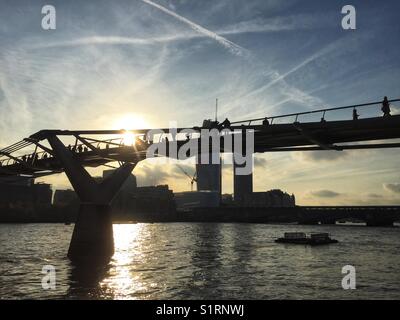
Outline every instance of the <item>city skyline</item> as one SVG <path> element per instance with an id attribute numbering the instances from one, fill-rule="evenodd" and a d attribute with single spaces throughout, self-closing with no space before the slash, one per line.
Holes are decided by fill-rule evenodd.
<path id="1" fill-rule="evenodd" d="M 245 6 L 236 1 L 203 2 L 175 1 L 136 1 L 112 6 L 105 2 L 66 3 L 53 1 L 57 12 L 57 29 L 46 32 L 40 28 L 41 5 L 24 2 L 15 3 L 5 1 L 0 12 L 0 34 L 3 50 L 0 54 L 0 109 L 4 115 L 0 121 L 0 145 L 4 146 L 41 129 L 48 128 L 76 129 L 166 127 L 170 121 L 177 121 L 180 126 L 200 125 L 203 119 L 213 117 L 215 98 L 219 98 L 219 118 L 234 120 L 380 100 L 386 95 L 391 99 L 400 96 L 397 83 L 400 73 L 398 57 L 400 49 L 396 36 L 400 28 L 395 23 L 400 5 L 393 0 L 380 4 L 369 1 L 353 1 L 357 11 L 357 30 L 343 30 L 340 26 L 342 4 L 290 1 L 283 5 L 275 1 L 248 1 Z M 294 194 L 299 204 L 337 205 L 366 204 L 398 204 L 400 197 L 399 150 L 326 151 L 255 155 L 254 192 L 278 188 Z M 148 159 L 133 170 L 140 185 L 167 184 L 175 191 L 190 190 L 190 183 L 176 166 L 154 165 Z M 70 186 L 64 175 L 58 175 L 38 180 L 52 183 L 56 189 Z M 223 169 L 223 193 L 231 193 L 233 176 L 228 166 Z M 361 111 L 361 117 L 380 115 L 380 109 L 369 112 Z M 351 119 L 350 112 L 340 113 L 331 116 Z M 396 104 L 392 111 L 398 112 Z"/>

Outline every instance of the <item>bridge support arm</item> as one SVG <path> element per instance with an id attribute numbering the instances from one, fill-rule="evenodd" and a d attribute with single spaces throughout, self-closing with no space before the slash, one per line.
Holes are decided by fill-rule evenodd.
<path id="1" fill-rule="evenodd" d="M 125 163 L 101 183 L 97 183 L 84 168 L 75 154 L 68 149 L 56 135 L 47 137 L 57 161 L 60 161 L 68 178 L 77 194 L 81 202 L 78 217 L 74 229 L 68 253 L 68 257 L 74 262 L 99 261 L 108 261 L 114 253 L 114 245 L 110 203 L 120 189 L 123 184 L 130 175 L 136 164 Z"/>

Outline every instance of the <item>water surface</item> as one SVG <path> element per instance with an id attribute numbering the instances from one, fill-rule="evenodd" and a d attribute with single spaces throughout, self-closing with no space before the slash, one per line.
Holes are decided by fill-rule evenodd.
<path id="1" fill-rule="evenodd" d="M 60 224 L 0 224 L 0 298 L 37 299 L 258 299 L 400 299 L 400 228 L 372 228 L 361 226 L 307 226 L 287 225 L 200 223 L 141 223 L 137 224 L 114 224 L 115 253 L 109 265 L 78 268 L 72 266 L 66 256 L 73 226 Z M 314 247 L 273 243 L 275 239 L 287 231 L 328 232 L 341 242 L 331 245 Z M 353 265 L 356 269 L 356 290 L 343 290 L 341 285 L 342 277 L 341 270 L 344 265 Z M 56 290 L 42 290 L 42 266 L 51 264 L 56 267 Z"/>

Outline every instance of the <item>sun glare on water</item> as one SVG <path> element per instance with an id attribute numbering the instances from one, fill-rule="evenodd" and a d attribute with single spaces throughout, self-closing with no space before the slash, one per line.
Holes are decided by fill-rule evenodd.
<path id="1" fill-rule="evenodd" d="M 146 293 L 151 287 L 141 277 L 140 273 L 132 272 L 133 266 L 137 265 L 143 261 L 144 257 L 142 245 L 147 235 L 146 225 L 137 223 L 139 224 L 113 224 L 114 234 L 115 252 L 111 262 L 111 267 L 107 278 L 104 279 L 99 283 L 105 292 L 112 292 L 114 299 L 132 299 L 132 296 L 138 295 L 146 297 Z"/>

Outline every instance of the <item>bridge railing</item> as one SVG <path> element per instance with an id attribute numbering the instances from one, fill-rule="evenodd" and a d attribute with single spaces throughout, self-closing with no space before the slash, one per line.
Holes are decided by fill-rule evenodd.
<path id="1" fill-rule="evenodd" d="M 351 105 L 339 107 L 328 108 L 302 112 L 285 114 L 276 116 L 256 118 L 237 121 L 230 122 L 233 124 L 241 124 L 246 123 L 250 126 L 253 122 L 262 121 L 268 121 L 269 124 L 273 124 L 274 119 L 287 118 L 294 118 L 294 122 L 298 122 L 300 116 L 304 115 L 315 114 L 322 114 L 321 121 L 325 120 L 325 116 L 327 112 L 330 112 L 339 110 L 352 109 L 381 105 L 383 101 L 379 101 L 377 102 L 373 102 L 361 104 Z M 387 101 L 390 103 L 395 102 L 399 102 L 400 99 L 393 99 Z"/>
<path id="2" fill-rule="evenodd" d="M 41 159 L 49 156 L 48 152 L 38 150 L 38 146 L 34 143 L 41 140 L 32 136 L 28 139 L 25 139 L 11 145 L 0 150 L 0 167 L 11 165 L 18 163 L 26 163 L 27 159 L 33 163 L 37 159 Z M 249 126 L 253 122 L 262 121 L 266 124 L 272 124 L 275 119 L 288 118 L 294 118 L 294 122 L 298 122 L 300 116 L 312 114 L 321 114 L 322 116 L 321 120 L 325 121 L 325 113 L 339 110 L 352 109 L 374 106 L 382 104 L 383 100 L 382 101 L 374 102 L 338 107 L 321 109 L 296 113 L 292 113 L 268 117 L 256 118 L 230 122 L 230 124 L 239 124 L 248 123 Z M 61 134 L 73 136 L 76 138 L 73 151 L 77 150 L 79 152 L 87 148 L 85 145 L 79 142 L 77 137 L 81 134 L 124 134 L 122 130 L 78 131 L 80 132 L 58 130 L 56 134 Z M 123 145 L 124 137 L 101 140 L 85 137 L 85 139 L 96 145 L 99 150 L 103 145 L 107 148 L 112 145 L 119 146 Z M 31 145 L 35 145 L 35 151 L 24 155 L 15 155 L 18 151 Z M 138 136 L 143 135 L 150 129 L 145 129 L 141 130 L 135 130 L 135 135 Z M 387 100 L 389 103 L 398 102 L 400 99 Z M 46 130 L 38 133 L 46 132 Z"/>
<path id="3" fill-rule="evenodd" d="M 17 164 L 23 164 L 34 165 L 36 161 L 45 159 L 52 158 L 52 155 L 47 151 L 38 150 L 37 147 L 32 151 L 23 155 L 12 155 L 15 153 L 31 145 L 34 145 L 34 142 L 30 142 L 25 140 L 23 140 L 10 146 L 0 150 L 0 167 L 4 167 Z M 99 150 L 103 149 L 107 149 L 111 146 L 112 147 L 117 147 L 126 146 L 124 141 L 124 137 L 112 138 L 104 140 L 100 140 L 92 138 L 85 137 L 85 140 L 89 141 Z M 68 149 L 77 154 L 85 152 L 91 151 L 84 143 L 80 143 L 76 140 L 73 145 L 68 145 Z"/>

